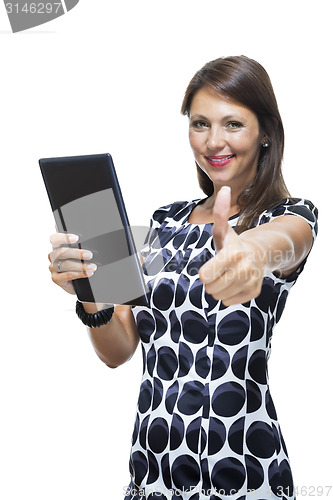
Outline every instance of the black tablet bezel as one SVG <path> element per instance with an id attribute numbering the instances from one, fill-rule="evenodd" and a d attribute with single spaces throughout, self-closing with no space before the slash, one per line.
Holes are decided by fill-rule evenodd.
<path id="1" fill-rule="evenodd" d="M 58 211 L 62 226 L 59 231 L 67 232 L 66 223 L 61 213 L 61 207 L 76 199 L 105 189 L 112 188 L 123 227 L 125 232 L 129 255 L 134 256 L 137 270 L 137 275 L 142 291 L 142 295 L 123 304 L 130 305 L 136 305 L 149 306 L 149 294 L 137 253 L 124 202 L 112 157 L 109 153 L 103 154 L 41 158 L 39 164 L 51 206 L 53 212 Z M 75 291 L 79 300 L 83 302 L 95 302 L 88 278 L 73 280 Z M 85 178 L 77 175 L 79 171 L 91 174 Z M 81 248 L 80 242 L 69 246 Z M 80 165 L 85 167 L 80 170 Z M 62 176 L 58 172 L 66 174 Z M 97 164 L 99 168 L 95 169 Z"/>

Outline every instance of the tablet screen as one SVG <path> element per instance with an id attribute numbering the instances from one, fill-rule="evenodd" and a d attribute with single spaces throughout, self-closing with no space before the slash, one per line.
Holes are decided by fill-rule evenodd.
<path id="1" fill-rule="evenodd" d="M 73 246 L 92 251 L 94 256 L 92 260 L 98 266 L 94 275 L 89 278 L 74 280 L 73 285 L 80 301 L 141 305 L 148 305 L 148 293 L 133 238 L 111 156 L 107 155 L 93 155 L 81 157 L 66 157 L 43 159 L 39 162 L 50 201 L 57 227 L 59 232 L 65 232 L 79 235 L 79 241 Z M 146 228 L 140 228 L 142 234 Z"/>

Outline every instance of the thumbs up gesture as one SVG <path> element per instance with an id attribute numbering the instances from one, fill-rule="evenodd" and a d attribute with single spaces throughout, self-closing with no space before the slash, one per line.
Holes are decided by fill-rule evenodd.
<path id="1" fill-rule="evenodd" d="M 210 294 L 217 300 L 221 300 L 225 306 L 247 302 L 260 294 L 264 274 L 265 264 L 265 257 L 263 252 L 257 244 L 251 242 L 249 238 L 244 239 L 231 228 L 228 223 L 231 199 L 231 191 L 229 187 L 223 186 L 219 191 L 216 197 L 213 213 L 214 219 L 214 225 L 212 231 L 214 241 L 217 254 L 200 268 L 199 273 L 200 280 L 204 283 L 206 292 Z"/>

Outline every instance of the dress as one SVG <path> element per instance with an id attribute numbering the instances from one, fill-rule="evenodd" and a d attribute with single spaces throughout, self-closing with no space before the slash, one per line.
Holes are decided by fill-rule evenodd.
<path id="1" fill-rule="evenodd" d="M 191 212 L 201 200 L 177 202 L 159 209 L 154 213 L 144 254 L 145 258 L 144 271 L 151 292 L 150 307 L 132 307 L 140 335 L 143 355 L 143 374 L 132 441 L 130 464 L 131 480 L 125 498 L 151 500 L 248 500 L 295 499 L 289 459 L 269 389 L 267 369 L 273 327 L 279 321 L 290 289 L 297 279 L 304 266 L 305 260 L 296 272 L 287 279 L 281 279 L 272 274 L 265 275 L 260 296 L 246 303 L 227 307 L 206 293 L 198 275 L 199 267 L 216 253 L 211 233 L 212 224 L 190 224 L 188 219 Z M 304 218 L 310 225 L 315 238 L 317 231 L 317 210 L 310 201 L 300 199 L 286 199 L 261 215 L 255 225 L 263 224 L 286 213 Z M 228 221 L 234 227 L 237 220 L 236 215 Z"/>

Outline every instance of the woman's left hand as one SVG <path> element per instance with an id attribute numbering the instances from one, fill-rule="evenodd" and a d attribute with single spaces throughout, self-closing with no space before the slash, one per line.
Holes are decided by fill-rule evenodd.
<path id="1" fill-rule="evenodd" d="M 243 239 L 229 226 L 228 222 L 230 207 L 231 192 L 229 187 L 225 186 L 220 189 L 215 201 L 214 210 L 214 224 L 212 232 L 217 254 L 202 266 L 199 271 L 200 280 L 204 283 L 206 292 L 210 294 L 217 300 L 221 300 L 225 306 L 247 302 L 260 294 L 262 285 L 266 261 L 264 253 L 257 244 L 251 242 L 247 239 Z"/>

